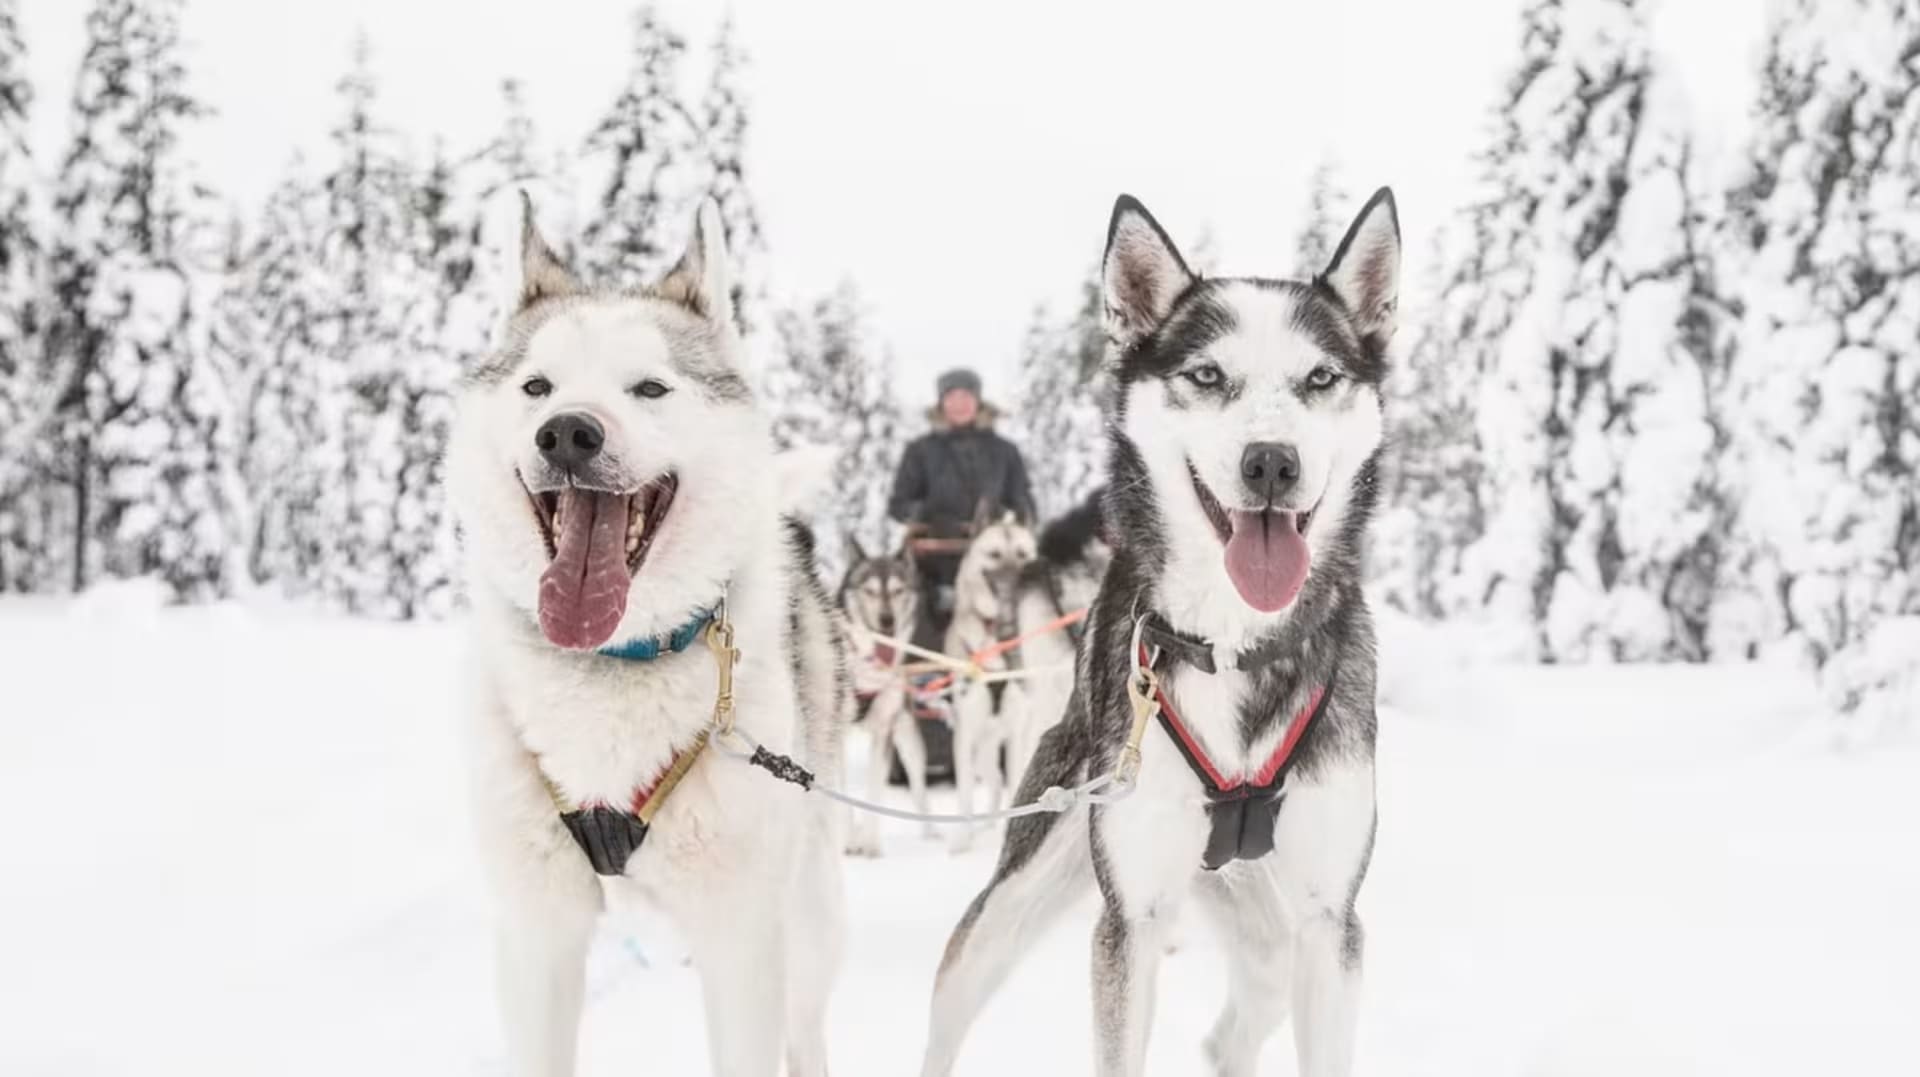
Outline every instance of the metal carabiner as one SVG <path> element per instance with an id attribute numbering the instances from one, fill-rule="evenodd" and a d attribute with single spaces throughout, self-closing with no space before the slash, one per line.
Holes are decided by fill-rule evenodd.
<path id="1" fill-rule="evenodd" d="M 723 739 L 732 734 L 735 720 L 734 668 L 741 654 L 734 645 L 734 633 L 723 602 L 719 613 L 706 629 L 706 641 L 715 658 L 717 674 L 717 691 L 713 712 L 712 725 L 716 734 Z"/>

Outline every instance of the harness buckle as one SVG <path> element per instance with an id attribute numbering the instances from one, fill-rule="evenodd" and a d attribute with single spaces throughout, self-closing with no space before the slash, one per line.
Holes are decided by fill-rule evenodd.
<path id="1" fill-rule="evenodd" d="M 1149 723 L 1160 711 L 1157 676 L 1149 665 L 1136 663 L 1135 674 L 1127 679 L 1127 689 L 1133 714 L 1133 719 L 1127 742 L 1124 746 L 1114 773 L 1115 782 L 1125 787 L 1131 787 L 1138 775 L 1141 764 L 1143 738 Z"/>
<path id="2" fill-rule="evenodd" d="M 734 632 L 723 603 L 719 613 L 706 629 L 706 641 L 716 660 L 717 678 L 717 692 L 713 710 L 712 727 L 722 739 L 732 735 L 735 721 L 735 704 L 733 682 L 734 669 L 740 653 L 734 645 Z"/>

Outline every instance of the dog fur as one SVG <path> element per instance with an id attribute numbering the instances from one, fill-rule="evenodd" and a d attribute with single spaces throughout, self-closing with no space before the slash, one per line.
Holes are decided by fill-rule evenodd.
<path id="1" fill-rule="evenodd" d="M 1391 195 L 1383 189 L 1362 210 L 1323 274 L 1310 281 L 1198 278 L 1142 206 L 1123 196 L 1111 220 L 1102 283 L 1119 397 L 1111 440 L 1106 511 L 1116 550 L 1094 604 L 1066 719 L 1042 736 L 1017 799 L 1113 770 L 1132 721 L 1127 689 L 1136 619 L 1153 612 L 1181 632 L 1210 641 L 1218 673 L 1175 664 L 1160 683 L 1215 764 L 1247 774 L 1270 756 L 1313 692 L 1333 680 L 1321 718 L 1296 749 L 1269 855 L 1201 871 L 1210 822 L 1201 786 L 1163 730 L 1148 726 L 1137 784 L 1126 799 L 1057 816 L 1031 816 L 1010 824 L 995 873 L 952 932 L 936 981 L 923 1074 L 950 1073 L 968 1025 L 1037 935 L 1092 886 L 1101 896 L 1092 949 L 1095 1070 L 1104 1077 L 1136 1077 L 1144 1068 L 1163 935 L 1191 893 L 1224 938 L 1228 1001 L 1205 1045 L 1212 1072 L 1228 1077 L 1253 1074 L 1262 1045 L 1291 1012 L 1303 1077 L 1339 1077 L 1351 1072 L 1363 947 L 1356 902 L 1371 856 L 1374 831 L 1374 639 L 1361 587 L 1364 532 L 1376 495 L 1387 344 L 1394 328 L 1400 243 Z M 1227 508 L 1295 528 L 1310 555 L 1300 585 L 1277 610 L 1262 611 L 1230 567 L 1218 518 Z M 1298 454 L 1292 484 L 1257 501 L 1246 462 L 1252 446 L 1282 443 Z M 1237 656 L 1258 650 L 1261 661 L 1242 671 Z"/>
<path id="2" fill-rule="evenodd" d="M 1034 557 L 1035 539 L 1027 525 L 1010 512 L 977 526 L 955 575 L 953 616 L 946 633 L 944 651 L 948 656 L 965 660 L 978 651 L 1012 635 L 1015 591 L 1021 570 Z M 1025 689 L 1017 678 L 994 685 L 958 676 L 953 692 L 954 772 L 957 809 L 960 813 L 999 810 L 1005 787 L 1002 759 L 1012 729 L 1021 723 L 1026 702 Z M 982 827 L 957 823 L 950 844 L 955 852 L 965 851 Z M 990 672 L 1013 670 L 1016 661 L 1006 652 L 984 659 L 979 667 Z M 976 786 L 984 793 L 984 808 L 975 799 Z"/>
<path id="3" fill-rule="evenodd" d="M 1019 660 L 1028 674 L 1023 683 L 1027 699 L 1009 736 L 1010 785 L 1017 789 L 1040 736 L 1063 718 L 1071 693 L 1078 639 L 1084 634 L 1084 623 L 1063 629 L 1041 631 L 1067 613 L 1090 607 L 1112 554 L 1104 537 L 1100 507 L 1102 493 L 1098 490 L 1073 509 L 1046 524 L 1037 538 L 1036 556 L 1021 572 L 1016 601 L 1016 630 L 1024 641 L 1019 648 Z"/>
<path id="4" fill-rule="evenodd" d="M 730 1077 L 772 1077 L 784 1058 L 789 1075 L 826 1074 L 825 1010 L 839 962 L 844 919 L 837 815 L 797 789 L 708 749 L 662 806 L 647 839 L 616 878 L 600 878 L 559 818 L 554 791 L 574 804 L 625 805 L 709 724 L 717 689 L 716 662 L 705 646 L 637 662 L 555 644 L 546 611 L 542 580 L 556 554 L 539 498 L 543 490 L 632 491 L 671 481 L 678 489 L 653 521 L 611 642 L 660 636 L 724 596 L 740 656 L 735 678 L 738 729 L 773 750 L 800 758 L 827 782 L 837 781 L 844 723 L 853 699 L 841 628 L 813 571 L 811 536 L 783 514 L 781 464 L 743 375 L 722 229 L 714 206 L 702 206 L 686 256 L 662 282 L 643 292 L 590 291 L 561 264 L 535 228 L 530 203 L 523 234 L 523 291 L 497 352 L 469 372 L 460 393 L 447 462 L 473 610 L 471 671 L 472 809 L 495 914 L 499 990 L 510 1073 L 554 1077 L 572 1073 L 588 942 L 605 900 L 632 897 L 663 910 L 689 945 L 702 987 L 712 1072 Z M 561 413 L 592 416 L 605 431 L 604 451 L 576 471 L 560 474 L 536 446 L 536 432 Z"/>
<path id="5" fill-rule="evenodd" d="M 876 635 L 899 639 L 912 635 L 920 609 L 918 575 L 910 556 L 871 557 L 856 543 L 850 543 L 853 558 L 840 587 L 840 604 L 854 642 L 855 677 L 870 745 L 867 797 L 877 800 L 884 796 L 895 751 L 900 760 L 916 810 L 924 815 L 929 809 L 926 776 L 927 750 L 912 708 L 912 687 L 900 673 L 908 653 L 877 639 Z M 852 821 L 847 849 L 851 855 L 879 856 L 882 852 L 877 816 L 860 812 Z M 929 838 L 934 834 L 932 823 L 923 823 L 921 833 Z"/>

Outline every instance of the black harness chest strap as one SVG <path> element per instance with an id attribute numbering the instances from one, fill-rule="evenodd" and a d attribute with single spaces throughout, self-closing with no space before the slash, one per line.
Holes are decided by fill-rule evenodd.
<path id="1" fill-rule="evenodd" d="M 1143 642 L 1159 650 L 1161 654 L 1209 674 L 1218 673 L 1212 646 L 1206 641 L 1183 633 L 1169 625 L 1157 614 L 1148 614 L 1142 626 L 1141 637 Z M 1233 668 L 1245 672 L 1254 671 L 1281 658 L 1287 646 L 1284 639 L 1274 639 L 1235 655 Z"/>
<path id="2" fill-rule="evenodd" d="M 549 793 L 559 811 L 560 820 L 580 847 L 597 874 L 604 876 L 623 876 L 628 860 L 644 843 L 655 815 L 707 746 L 709 735 L 704 729 L 686 750 L 676 753 L 665 770 L 655 782 L 634 791 L 628 808 L 620 809 L 600 802 L 569 808 L 567 800 L 551 779 L 546 779 Z"/>
<path id="3" fill-rule="evenodd" d="M 1236 859 L 1260 859 L 1273 850 L 1277 817 L 1284 795 L 1285 781 L 1296 758 L 1297 749 L 1322 717 L 1333 692 L 1335 677 L 1330 675 L 1326 684 L 1316 688 L 1265 764 L 1251 775 L 1229 777 L 1220 771 L 1179 717 L 1163 687 L 1157 690 L 1157 720 L 1202 785 L 1208 801 L 1209 835 L 1202 862 L 1206 870 L 1215 870 Z M 1149 661 L 1148 645 L 1161 647 L 1162 656 L 1175 655 L 1208 673 L 1213 672 L 1212 648 L 1166 629 L 1157 634 L 1150 618 L 1142 630 L 1142 662 Z M 1171 647 L 1165 640 L 1170 633 L 1176 643 Z"/>

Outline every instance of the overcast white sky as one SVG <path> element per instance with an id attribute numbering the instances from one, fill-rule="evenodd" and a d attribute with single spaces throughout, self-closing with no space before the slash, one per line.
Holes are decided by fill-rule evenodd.
<path id="1" fill-rule="evenodd" d="M 1519 0 L 1361 0 L 1243 3 L 1197 0 L 1140 4 L 992 0 L 936 5 L 876 0 L 740 0 L 730 5 L 667 0 L 658 6 L 700 46 L 730 6 L 753 57 L 753 179 L 769 233 L 776 294 L 811 295 L 850 275 L 862 287 L 880 333 L 902 364 L 906 392 L 947 364 L 979 365 L 1002 396 L 1033 304 L 1066 301 L 1098 255 L 1109 205 L 1120 190 L 1138 194 L 1180 240 L 1211 231 L 1223 272 L 1284 274 L 1309 172 L 1324 154 L 1335 155 L 1357 197 L 1381 183 L 1395 187 L 1416 280 L 1431 231 L 1466 195 L 1490 99 L 1512 66 Z M 632 2 L 614 0 L 329 0 L 322 2 L 187 0 L 195 89 L 218 109 L 195 145 L 208 177 L 228 196 L 255 205 L 296 147 L 320 151 L 355 31 L 368 31 L 390 119 L 424 147 L 435 132 L 460 149 L 495 130 L 498 81 L 521 76 L 546 137 L 576 142 L 611 98 L 623 74 Z M 1664 0 L 1657 9 L 1657 34 L 1708 137 L 1733 138 L 1743 123 L 1764 0 Z M 21 0 L 38 86 L 41 159 L 52 166 L 67 137 L 67 88 L 81 48 L 82 0 Z"/>

